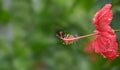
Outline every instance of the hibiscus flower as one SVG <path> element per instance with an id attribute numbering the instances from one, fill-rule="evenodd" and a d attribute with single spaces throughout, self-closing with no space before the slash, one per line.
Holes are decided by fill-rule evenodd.
<path id="1" fill-rule="evenodd" d="M 93 23 L 95 26 L 96 30 L 94 31 L 96 34 L 97 35 L 96 38 L 93 43 L 93 47 L 95 51 L 95 52 L 100 54 L 105 58 L 114 59 L 118 56 L 120 56 L 117 54 L 120 54 L 116 51 L 118 51 L 118 45 L 116 41 L 116 35 L 114 31 L 110 26 L 110 25 L 112 18 L 112 11 L 110 10 L 111 6 L 111 4 L 106 4 L 105 6 L 96 13 L 93 19 Z"/>
<path id="2" fill-rule="evenodd" d="M 119 57 L 118 49 L 118 45 L 116 40 L 116 36 L 115 32 L 110 26 L 111 21 L 113 17 L 111 8 L 111 4 L 107 4 L 95 14 L 93 20 L 93 25 L 95 26 L 95 30 L 93 34 L 83 35 L 85 36 L 79 36 L 75 37 L 69 34 L 66 34 L 63 36 L 61 31 L 59 35 L 56 35 L 66 44 L 70 44 L 77 40 L 82 39 L 80 38 L 85 38 L 91 36 L 96 36 L 95 40 L 92 42 L 92 48 L 89 48 L 95 50 L 96 53 L 101 54 L 104 58 L 113 59 L 115 59 L 118 55 Z M 89 52 L 89 49 L 88 50 Z"/>

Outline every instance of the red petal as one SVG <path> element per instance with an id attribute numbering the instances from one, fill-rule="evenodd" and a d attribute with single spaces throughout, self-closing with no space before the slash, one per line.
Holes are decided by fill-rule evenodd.
<path id="1" fill-rule="evenodd" d="M 98 27 L 96 26 L 102 27 L 106 25 L 109 25 L 112 19 L 112 11 L 110 10 L 111 6 L 111 4 L 106 4 L 103 8 L 96 13 L 93 19 L 93 22 L 96 27 Z"/>

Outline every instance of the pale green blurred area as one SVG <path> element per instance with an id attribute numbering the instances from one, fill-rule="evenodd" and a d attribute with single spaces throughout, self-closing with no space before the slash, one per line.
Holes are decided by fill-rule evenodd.
<path id="1" fill-rule="evenodd" d="M 110 61 L 106 59 L 105 60 L 102 56 L 98 55 L 98 58 L 94 61 L 92 61 L 90 55 L 84 52 L 84 48 L 86 44 L 92 37 L 82 39 L 70 45 L 64 45 L 60 39 L 56 37 L 56 33 L 57 34 L 61 31 L 63 31 L 63 33 L 68 33 L 74 35 L 74 36 L 79 35 L 84 35 L 88 34 L 93 33 L 94 29 L 92 22 L 93 17 L 95 13 L 96 12 L 107 3 L 112 3 L 113 5 L 112 9 L 114 15 L 111 26 L 115 29 L 120 29 L 120 0 L 69 0 L 0 0 L 0 70 L 120 70 L 120 57 L 116 58 L 114 61 Z M 116 33 L 117 35 L 118 43 L 120 40 L 120 36 L 119 38 L 120 33 Z"/>

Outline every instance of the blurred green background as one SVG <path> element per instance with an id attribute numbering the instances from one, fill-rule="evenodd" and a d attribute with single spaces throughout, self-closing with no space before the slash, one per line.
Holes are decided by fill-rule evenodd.
<path id="1" fill-rule="evenodd" d="M 120 70 L 120 57 L 117 57 L 115 60 L 111 61 L 107 60 L 109 59 L 104 59 L 102 56 L 98 55 L 97 56 L 96 60 L 91 60 L 91 56 L 83 51 L 86 44 L 86 42 L 93 38 L 91 38 L 91 37 L 83 39 L 80 40 L 70 45 L 66 45 L 62 44 L 62 41 L 56 37 L 56 33 L 57 34 L 61 31 L 74 35 L 84 35 L 88 34 L 93 33 L 94 27 L 92 24 L 92 20 L 95 13 L 97 11 L 107 3 L 112 3 L 112 7 L 113 13 L 114 14 L 113 19 L 111 25 L 113 29 L 120 29 L 120 0 L 0 0 L 0 70 Z M 119 44 L 120 42 L 120 34 L 118 31 L 117 34 L 117 40 Z"/>

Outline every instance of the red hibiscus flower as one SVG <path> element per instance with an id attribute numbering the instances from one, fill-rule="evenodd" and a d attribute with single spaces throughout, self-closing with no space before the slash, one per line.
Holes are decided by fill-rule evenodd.
<path id="1" fill-rule="evenodd" d="M 93 43 L 93 47 L 95 51 L 95 52 L 100 54 L 105 58 L 113 59 L 117 57 L 119 53 L 117 52 L 118 50 L 118 45 L 116 41 L 116 35 L 114 31 L 110 26 L 110 25 L 112 18 L 112 11 L 110 10 L 111 6 L 111 4 L 106 4 L 105 6 L 96 13 L 93 20 L 93 24 L 94 24 L 96 29 L 95 32 L 97 34 L 97 38 L 95 39 Z"/>
<path id="2" fill-rule="evenodd" d="M 93 34 L 90 34 L 82 36 L 77 36 L 75 37 L 69 34 L 66 34 L 63 36 L 61 31 L 59 35 L 56 35 L 66 44 L 70 44 L 77 40 L 82 39 L 80 38 L 85 38 L 87 37 L 96 35 L 96 39 L 94 40 L 92 44 L 92 48 L 91 47 L 91 46 L 87 48 L 86 49 L 87 52 L 91 52 L 91 48 L 92 49 L 94 49 L 96 53 L 101 54 L 104 58 L 113 59 L 115 59 L 118 55 L 119 57 L 118 49 L 118 45 L 116 41 L 116 35 L 114 31 L 110 26 L 111 21 L 113 16 L 112 15 L 112 10 L 110 10 L 111 6 L 111 4 L 106 4 L 105 6 L 96 13 L 93 19 L 93 23 L 96 29 L 95 30 Z"/>

